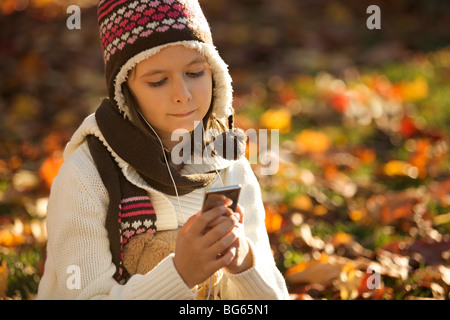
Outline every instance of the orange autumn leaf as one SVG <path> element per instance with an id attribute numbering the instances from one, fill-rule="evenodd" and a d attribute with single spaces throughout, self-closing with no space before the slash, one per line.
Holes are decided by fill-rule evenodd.
<path id="1" fill-rule="evenodd" d="M 295 196 L 291 202 L 291 206 L 296 209 L 304 211 L 309 211 L 313 208 L 313 204 L 312 200 L 308 195 L 304 194 L 300 194 L 296 196 Z"/>
<path id="2" fill-rule="evenodd" d="M 322 264 L 328 264 L 330 259 L 328 255 L 324 253 L 321 253 L 317 260 L 306 261 L 300 262 L 290 267 L 286 270 L 285 275 L 286 276 L 292 275 L 303 271 L 307 269 L 309 267 L 313 265 Z"/>
<path id="3" fill-rule="evenodd" d="M 305 129 L 300 133 L 296 136 L 295 140 L 296 146 L 298 151 L 302 153 L 319 153 L 328 150 L 331 144 L 330 138 L 325 134 L 321 132 L 308 129 Z"/>
<path id="4" fill-rule="evenodd" d="M 405 138 L 409 138 L 413 136 L 414 134 L 418 132 L 418 129 L 414 121 L 411 117 L 405 116 L 405 117 L 401 119 L 400 124 L 399 133 Z"/>
<path id="5" fill-rule="evenodd" d="M 369 148 L 359 148 L 354 151 L 354 155 L 360 159 L 364 164 L 369 164 L 373 163 L 376 159 L 376 154 L 374 150 Z"/>
<path id="6" fill-rule="evenodd" d="M 367 216 L 367 211 L 364 209 L 354 209 L 349 211 L 348 215 L 351 220 L 356 222 L 360 221 Z"/>
<path id="7" fill-rule="evenodd" d="M 345 112 L 348 108 L 350 105 L 350 98 L 348 93 L 346 92 L 336 92 L 331 95 L 329 99 L 331 105 L 337 112 L 341 113 L 345 113 Z"/>
<path id="8" fill-rule="evenodd" d="M 313 209 L 313 213 L 317 216 L 322 216 L 328 213 L 328 210 L 324 205 L 318 204 L 319 205 L 315 205 Z"/>
<path id="9" fill-rule="evenodd" d="M 324 177 L 328 180 L 335 180 L 339 173 L 338 169 L 334 164 L 330 164 L 330 165 L 325 164 L 324 167 L 324 174 L 323 172 Z"/>
<path id="10" fill-rule="evenodd" d="M 408 164 L 407 162 L 398 160 L 391 160 L 384 165 L 383 170 L 386 175 L 390 176 L 401 175 L 405 175 L 405 169 L 404 169 Z"/>
<path id="11" fill-rule="evenodd" d="M 267 206 L 266 209 L 265 223 L 266 227 L 268 233 L 273 233 L 279 230 L 282 225 L 283 219 L 283 217 L 278 213 L 276 209 L 271 206 Z"/>
<path id="12" fill-rule="evenodd" d="M 297 284 L 311 283 L 315 283 L 325 285 L 330 284 L 334 279 L 338 278 L 342 268 L 340 264 L 334 264 L 329 261 L 329 256 L 322 254 L 319 259 L 305 262 L 301 262 L 291 267 L 286 270 L 285 276 L 288 283 Z"/>
<path id="13" fill-rule="evenodd" d="M 391 177 L 396 176 L 408 176 L 414 179 L 418 177 L 419 173 L 418 168 L 410 163 L 404 161 L 398 160 L 391 160 L 384 165 L 383 170 L 386 175 Z"/>
<path id="14" fill-rule="evenodd" d="M 9 230 L 5 229 L 1 229 L 0 232 L 0 246 L 9 247 L 10 247 L 23 244 L 25 241 L 24 237 L 22 235 L 18 235 L 13 233 Z"/>
<path id="15" fill-rule="evenodd" d="M 321 253 L 319 257 L 318 256 L 318 261 L 324 263 L 330 263 L 330 257 L 329 255 L 325 253 Z"/>
<path id="16" fill-rule="evenodd" d="M 306 269 L 312 265 L 319 264 L 317 263 L 322 263 L 326 264 L 330 262 L 330 256 L 324 253 L 321 253 L 319 257 L 315 260 L 300 262 L 292 266 L 287 269 L 285 275 L 289 275 L 304 271 Z"/>
<path id="17" fill-rule="evenodd" d="M 347 233 L 340 231 L 342 232 L 338 232 L 333 236 L 331 241 L 332 243 L 335 247 L 339 246 L 343 244 L 347 244 L 351 242 L 353 240 L 353 236 Z"/>
<path id="18" fill-rule="evenodd" d="M 270 129 L 278 129 L 281 134 L 289 133 L 291 130 L 291 122 L 292 114 L 288 109 L 284 108 L 280 108 L 278 109 L 270 109 L 263 113 L 260 118 L 260 124 L 263 128 Z"/>
<path id="19" fill-rule="evenodd" d="M 405 101 L 413 102 L 421 100 L 427 98 L 429 94 L 429 89 L 427 81 L 422 77 L 418 77 L 411 81 L 405 81 L 399 84 L 399 90 L 402 97 Z"/>
<path id="20" fill-rule="evenodd" d="M 52 183 L 54 179 L 58 173 L 60 168 L 63 163 L 63 158 L 61 152 L 54 152 L 53 154 L 46 158 L 46 159 L 42 164 L 39 170 L 39 174 L 40 176 L 43 180 L 48 188 L 50 188 Z"/>
<path id="21" fill-rule="evenodd" d="M 383 207 L 380 212 L 381 219 L 383 224 L 387 225 L 393 223 L 393 221 L 403 218 L 404 219 L 411 219 L 414 212 L 414 207 L 416 203 L 414 200 L 406 199 L 399 199 L 397 203 L 394 203 L 389 206 Z"/>
<path id="22" fill-rule="evenodd" d="M 417 168 L 419 178 L 425 178 L 427 173 L 427 166 L 430 161 L 430 154 L 432 154 L 432 150 L 431 142 L 427 139 L 418 139 L 415 144 L 415 150 L 414 154 L 410 156 L 409 162 Z"/>
<path id="23" fill-rule="evenodd" d="M 309 264 L 309 262 L 301 262 L 293 266 L 288 268 L 285 273 L 285 276 L 291 275 L 296 273 L 304 271 L 308 266 Z"/>

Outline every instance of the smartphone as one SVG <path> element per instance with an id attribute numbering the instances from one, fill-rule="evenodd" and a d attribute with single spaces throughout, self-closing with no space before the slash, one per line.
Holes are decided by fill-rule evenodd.
<path id="1" fill-rule="evenodd" d="M 241 189 L 241 185 L 231 185 L 223 187 L 213 188 L 206 192 L 205 195 L 202 207 L 202 212 L 207 211 L 215 207 L 223 204 L 223 196 L 232 200 L 234 202 L 228 207 L 235 212 L 237 207 L 239 197 Z"/>

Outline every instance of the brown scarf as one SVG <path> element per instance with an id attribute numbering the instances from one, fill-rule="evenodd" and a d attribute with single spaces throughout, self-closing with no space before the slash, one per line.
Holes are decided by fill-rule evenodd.
<path id="1" fill-rule="evenodd" d="M 104 144 L 95 135 L 90 135 L 86 137 L 90 151 L 99 173 L 109 195 L 109 203 L 106 215 L 105 224 L 108 235 L 112 260 L 116 267 L 116 272 L 112 277 L 120 283 L 128 281 L 129 275 L 123 264 L 123 250 L 125 246 L 135 235 L 143 233 L 152 233 L 156 232 L 156 215 L 150 199 L 146 191 L 134 185 L 126 179 L 121 170 Z"/>

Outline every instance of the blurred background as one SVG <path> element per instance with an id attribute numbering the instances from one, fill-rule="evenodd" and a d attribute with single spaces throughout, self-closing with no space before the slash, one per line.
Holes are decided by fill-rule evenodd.
<path id="1" fill-rule="evenodd" d="M 202 0 L 202 5 L 211 27 L 215 44 L 229 67 L 234 83 L 234 105 L 238 112 L 237 123 L 244 129 L 279 129 L 280 135 L 279 169 L 276 175 L 262 176 L 260 163 L 252 167 L 261 184 L 266 212 L 266 224 L 276 262 L 286 279 L 292 299 L 450 299 L 450 164 L 449 155 L 450 111 L 450 2 L 434 0 L 361 1 L 297 0 Z M 46 208 L 50 186 L 61 164 L 63 147 L 85 117 L 97 108 L 106 91 L 96 12 L 96 0 L 0 0 L 0 299 L 33 299 L 44 267 L 46 235 L 45 224 Z M 81 7 L 81 30 L 68 30 L 66 8 L 72 4 Z M 366 11 L 370 5 L 378 5 L 381 11 L 381 29 L 368 29 L 365 24 L 370 15 Z"/>

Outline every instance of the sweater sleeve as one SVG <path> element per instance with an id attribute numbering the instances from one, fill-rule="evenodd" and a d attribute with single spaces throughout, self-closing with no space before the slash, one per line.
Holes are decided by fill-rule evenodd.
<path id="1" fill-rule="evenodd" d="M 48 235 L 47 250 L 47 256 L 44 273 L 39 285 L 37 299 L 191 299 L 195 298 L 195 293 L 187 287 L 175 268 L 173 262 L 173 255 L 169 255 L 157 266 L 145 275 L 133 275 L 126 284 L 122 285 L 115 281 L 112 277 L 115 271 L 115 266 L 112 261 L 107 231 L 104 225 L 108 200 L 108 194 L 85 145 L 79 148 L 66 160 L 54 181 L 50 195 L 47 213 L 47 231 Z"/>
<path id="2" fill-rule="evenodd" d="M 241 273 L 237 274 L 226 273 L 222 285 L 221 290 L 223 299 L 255 300 L 264 299 L 289 299 L 289 295 L 284 278 L 276 266 L 271 249 L 264 220 L 265 218 L 265 211 L 262 199 L 260 186 L 247 159 L 242 159 L 234 166 L 229 178 L 228 184 L 241 184 L 242 188 L 239 203 L 244 209 L 244 230 L 249 242 L 253 257 L 253 267 Z"/>

